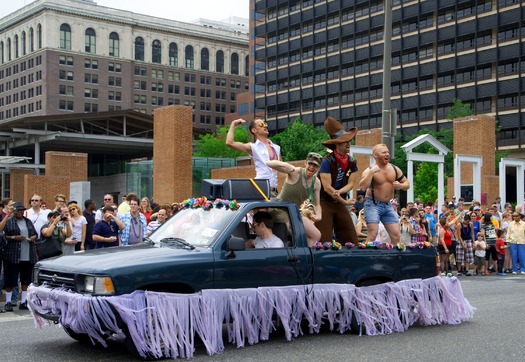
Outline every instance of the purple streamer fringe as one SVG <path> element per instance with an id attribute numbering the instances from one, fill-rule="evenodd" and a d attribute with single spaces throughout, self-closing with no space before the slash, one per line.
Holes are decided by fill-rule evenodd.
<path id="1" fill-rule="evenodd" d="M 281 325 L 288 341 L 302 334 L 301 321 L 306 318 L 309 333 L 318 333 L 323 323 L 328 323 L 330 329 L 343 333 L 357 326 L 360 335 L 380 335 L 403 331 L 415 324 L 421 325 L 458 324 L 473 317 L 475 309 L 465 298 L 459 280 L 446 277 L 435 277 L 426 280 L 415 279 L 358 288 L 353 285 L 339 284 L 320 284 L 304 286 L 267 287 L 253 289 L 206 290 L 192 295 L 137 291 L 129 295 L 106 297 L 94 297 L 63 290 L 29 286 L 28 303 L 37 328 L 52 323 L 37 314 L 55 313 L 61 315 L 60 324 L 69 328 L 74 332 L 88 335 L 92 342 L 106 346 L 106 340 L 109 335 L 124 337 L 125 333 L 118 325 L 116 311 L 127 327 L 127 333 L 133 341 L 139 354 L 144 357 L 192 358 L 196 333 L 201 338 L 209 355 L 224 352 L 223 326 L 226 322 L 229 343 L 243 348 L 246 342 L 251 345 L 268 339 L 271 332 Z"/>

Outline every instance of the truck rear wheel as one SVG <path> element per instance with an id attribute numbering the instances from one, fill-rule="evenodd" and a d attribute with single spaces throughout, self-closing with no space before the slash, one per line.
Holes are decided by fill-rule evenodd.
<path id="1" fill-rule="evenodd" d="M 64 326 L 63 327 L 64 331 L 72 338 L 76 340 L 81 343 L 86 344 L 90 344 L 92 345 L 93 343 L 90 338 L 87 334 L 79 333 L 74 332 L 71 328 Z"/>

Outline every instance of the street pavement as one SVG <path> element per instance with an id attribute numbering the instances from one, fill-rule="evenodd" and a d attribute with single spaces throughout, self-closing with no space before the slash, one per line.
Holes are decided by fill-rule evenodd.
<path id="1" fill-rule="evenodd" d="M 331 332 L 326 328 L 319 334 L 301 336 L 288 342 L 281 331 L 272 332 L 269 341 L 263 341 L 256 345 L 237 348 L 228 343 L 225 335 L 226 350 L 221 355 L 207 356 L 203 345 L 197 345 L 193 361 L 295 361 L 325 361 L 394 362 L 447 361 L 477 362 L 481 360 L 495 359 L 499 362 L 525 360 L 523 320 L 523 303 L 525 288 L 525 275 L 500 277 L 492 276 L 460 277 L 465 295 L 471 304 L 477 308 L 473 319 L 459 325 L 445 325 L 425 327 L 413 327 L 403 333 L 371 337 Z M 19 311 L 16 307 L 14 312 L 0 314 L 0 349 L 3 362 L 35 360 L 42 361 L 136 361 L 135 357 L 128 352 L 121 343 L 112 345 L 107 349 L 81 344 L 68 337 L 58 326 L 49 326 L 36 330 L 29 311 Z"/>

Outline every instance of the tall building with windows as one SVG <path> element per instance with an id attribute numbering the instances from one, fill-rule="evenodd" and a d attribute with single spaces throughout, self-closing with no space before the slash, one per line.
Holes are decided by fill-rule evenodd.
<path id="1" fill-rule="evenodd" d="M 398 131 L 408 136 L 422 129 L 435 130 L 452 125 L 447 116 L 455 98 L 470 104 L 474 114 L 485 114 L 495 116 L 498 122 L 497 146 L 499 150 L 509 149 L 514 154 L 524 157 L 525 137 L 525 83 L 522 79 L 525 74 L 525 9 L 520 0 L 439 0 L 433 1 L 393 0 L 393 20 L 391 85 L 391 107 L 397 108 L 399 116 Z M 300 117 L 306 122 L 320 126 L 329 115 L 342 121 L 347 128 L 354 126 L 364 129 L 382 127 L 384 1 L 377 0 L 251 0 L 253 25 L 254 60 L 255 82 L 252 92 L 255 98 L 254 112 L 264 113 L 273 131 L 281 130 L 296 117 Z"/>
<path id="2" fill-rule="evenodd" d="M 236 111 L 236 94 L 248 91 L 248 35 L 238 23 L 224 23 L 210 22 L 204 25 L 184 23 L 101 6 L 92 1 L 54 0 L 37 0 L 0 20 L 0 124 L 27 117 L 45 116 L 69 113 L 96 112 L 132 110 L 151 115 L 155 108 L 173 104 L 188 105 L 194 108 L 193 127 L 204 132 L 213 131 L 219 125 L 224 125 L 224 115 Z"/>

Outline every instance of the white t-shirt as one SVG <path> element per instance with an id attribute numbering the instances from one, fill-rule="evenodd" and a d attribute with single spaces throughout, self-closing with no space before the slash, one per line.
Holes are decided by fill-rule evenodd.
<path id="1" fill-rule="evenodd" d="M 78 220 L 71 219 L 72 234 L 72 238 L 76 238 L 77 243 L 82 241 L 82 227 L 83 225 L 87 225 L 87 221 L 85 217 L 81 216 Z"/>
<path id="2" fill-rule="evenodd" d="M 38 235 L 39 240 L 41 236 L 40 232 L 43 225 L 44 226 L 48 221 L 48 214 L 49 214 L 51 210 L 40 210 L 37 214 L 31 207 L 24 212 L 24 216 L 28 218 L 33 224 Z"/>
<path id="3" fill-rule="evenodd" d="M 284 244 L 282 240 L 278 237 L 275 235 L 273 235 L 268 238 L 264 239 L 263 239 L 258 236 L 253 241 L 255 248 L 284 248 Z"/>

